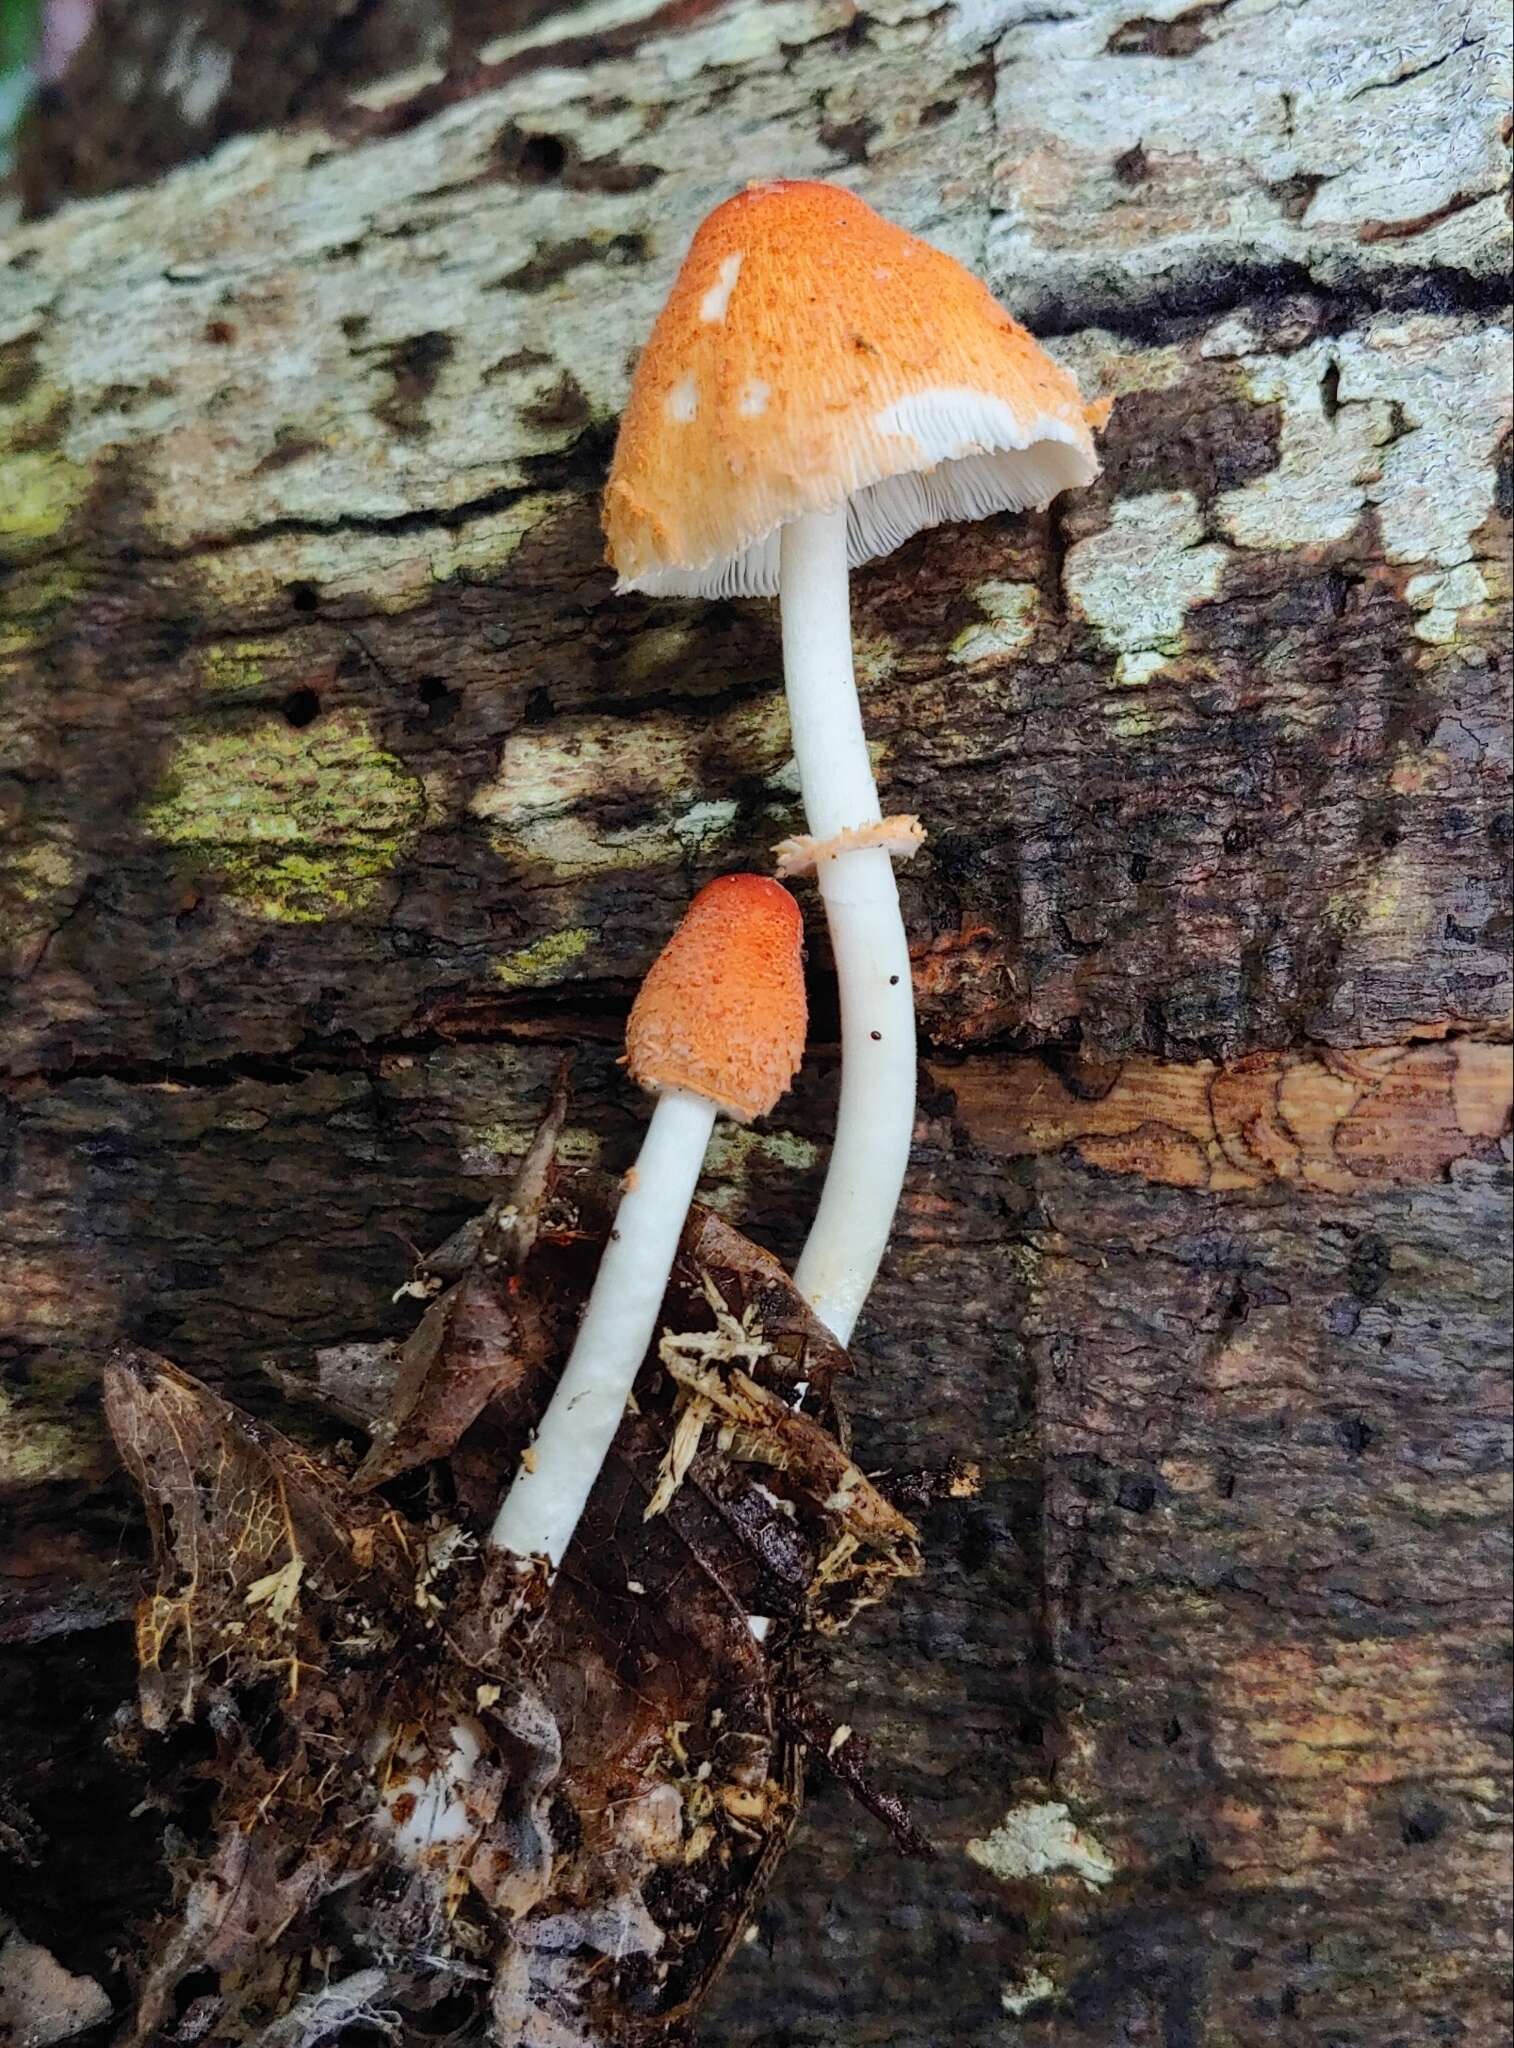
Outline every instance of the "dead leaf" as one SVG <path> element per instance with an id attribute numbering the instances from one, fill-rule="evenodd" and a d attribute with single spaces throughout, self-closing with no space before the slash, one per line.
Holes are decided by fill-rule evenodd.
<path id="1" fill-rule="evenodd" d="M 426 1268 L 431 1274 L 458 1272 L 453 1284 L 432 1301 L 396 1358 L 385 1407 L 367 1422 L 373 1441 L 353 1481 L 359 1488 L 373 1488 L 416 1466 L 449 1453 L 490 1402 L 531 1385 L 548 1368 L 551 1324 L 525 1271 L 541 1229 L 557 1141 L 567 1109 L 565 1072 L 560 1070 L 548 1108 L 507 1195 L 494 1200 L 476 1225 L 456 1234 Z"/>
<path id="2" fill-rule="evenodd" d="M 335 1475 L 282 1435 L 252 1421 L 191 1377 L 143 1351 L 122 1349 L 105 1368 L 103 1407 L 118 1448 L 144 1499 L 158 1568 L 157 1585 L 136 1610 L 142 1718 L 155 1731 L 192 1714 L 204 1688 L 255 1681 L 321 1660 L 319 1639 L 302 1612 L 301 1585 L 311 1572 L 358 1593 L 360 1580 L 374 1578 L 374 1606 L 382 1606 L 399 1564 L 395 1519 L 381 1504 L 355 1504 Z"/>
<path id="3" fill-rule="evenodd" d="M 662 1357 L 648 1360 L 579 1534 L 554 1584 L 478 1544 L 502 1481 L 525 1445 L 591 1279 L 610 1217 L 610 1189 L 587 1175 L 550 1183 L 560 1097 L 512 1190 L 422 1270 L 448 1280 L 409 1340 L 358 1485 L 164 1363 L 133 1353 L 112 1364 L 106 1398 L 113 1431 L 147 1503 L 159 1576 L 138 1618 L 145 1722 L 191 1721 L 214 1747 L 197 1761 L 181 1741 L 154 1796 L 172 1814 L 208 1775 L 218 1794 L 209 1838 L 180 1867 L 179 1911 L 149 1940 L 135 2038 L 311 2047 L 329 2027 L 410 2027 L 435 1999 L 472 2001 L 473 2032 L 540 2048 L 673 2048 L 739 1940 L 795 1823 L 808 1736 L 783 1707 L 807 1630 L 836 1627 L 919 1560 L 914 1528 L 849 1458 L 834 1389 L 848 1362 L 772 1258 L 708 1212 L 692 1213 L 666 1303 Z M 371 1491 L 386 1477 L 446 1456 L 448 1513 L 413 1524 Z M 186 1976 L 208 1972 L 176 2035 L 165 2029 Z M 753 1614 L 778 1617 L 765 1643 L 753 1633 Z"/>

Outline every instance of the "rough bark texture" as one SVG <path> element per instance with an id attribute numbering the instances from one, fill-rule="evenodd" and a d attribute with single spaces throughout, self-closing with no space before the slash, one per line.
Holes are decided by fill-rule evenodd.
<path id="1" fill-rule="evenodd" d="M 866 708 L 888 799 L 934 831 L 904 882 L 928 1065 L 907 1207 L 858 1345 L 855 1440 L 868 1469 L 981 1464 L 984 1490 L 926 1515 L 928 1573 L 836 1654 L 830 1704 L 874 1741 L 945 1854 L 917 1867 L 825 1785 L 706 2030 L 721 2045 L 1392 2048 L 1505 2039 L 1508 1035 L 1506 25 L 1501 10 L 1290 0 L 921 4 L 630 7 L 606 0 L 330 110 L 328 127 L 237 140 L 203 165 L 16 231 L 0 252 L 0 672 L 5 688 L 0 920 L 14 975 L 4 1032 L 0 1470 L 14 1593 L 0 1703 L 15 1735 L 0 1840 L 21 1933 L 106 1983 L 125 1922 L 155 1903 L 160 1825 L 101 1745 L 131 1679 L 126 1626 L 141 1536 L 98 1416 L 100 1358 L 124 1334 L 290 1422 L 265 1362 L 310 1374 L 320 1347 L 403 1331 L 406 1257 L 476 1209 L 532 1127 L 563 1043 L 580 1047 L 572 1144 L 619 1167 L 642 1116 L 613 1060 L 626 998 L 695 882 L 765 854 L 794 818 L 772 608 L 615 600 L 599 558 L 595 498 L 631 362 L 696 218 L 743 176 L 834 176 L 973 264 L 1115 408 L 1101 483 L 1043 515 L 927 535 L 855 579 Z M 711 1199 L 788 1257 L 818 1185 L 836 1076 L 825 1047 L 774 1124 L 720 1138 Z M 183 59 L 186 133 L 228 51 L 203 34 Z M 817 929 L 813 993 L 822 1043 L 835 1003 Z"/>

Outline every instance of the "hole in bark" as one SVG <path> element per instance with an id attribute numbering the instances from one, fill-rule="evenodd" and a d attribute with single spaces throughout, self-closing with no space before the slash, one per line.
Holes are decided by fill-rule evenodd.
<path id="1" fill-rule="evenodd" d="M 1447 1812 L 1432 1802 L 1424 1801 L 1402 1810 L 1400 1818 L 1402 1840 L 1406 1846 L 1423 1845 L 1435 1841 L 1444 1831 L 1450 1819 Z"/>
<path id="2" fill-rule="evenodd" d="M 522 721 L 526 726 L 539 727 L 549 724 L 554 714 L 550 695 L 546 687 L 539 687 L 532 691 L 526 702 L 522 715 Z"/>
<path id="3" fill-rule="evenodd" d="M 879 123 L 864 115 L 850 122 L 830 122 L 822 124 L 819 130 L 819 140 L 848 163 L 866 162 L 871 139 L 879 132 Z"/>
<path id="4" fill-rule="evenodd" d="M 1371 1301 L 1380 1292 L 1391 1262 L 1391 1254 L 1383 1238 L 1368 1232 L 1355 1244 L 1348 1262 L 1346 1276 L 1349 1287 L 1358 1300 Z"/>
<path id="5" fill-rule="evenodd" d="M 423 708 L 425 721 L 431 725 L 440 726 L 449 723 L 458 709 L 459 695 L 439 676 L 424 676 L 417 683 L 417 695 Z"/>
<path id="6" fill-rule="evenodd" d="M 1339 1440 L 1349 1453 L 1357 1457 L 1365 1452 L 1373 1440 L 1374 1433 L 1370 1426 L 1359 1416 L 1348 1416 L 1337 1422 L 1336 1431 Z"/>
<path id="7" fill-rule="evenodd" d="M 559 137 L 550 133 L 529 134 L 522 137 L 508 128 L 500 141 L 522 182 L 541 184 L 551 182 L 562 175 L 568 160 L 567 147 Z"/>
<path id="8" fill-rule="evenodd" d="M 1305 219 L 1314 198 L 1327 178 L 1323 173 L 1302 172 L 1268 185 L 1267 190 L 1276 202 L 1284 219 L 1297 225 Z"/>
<path id="9" fill-rule="evenodd" d="M 938 870 L 948 881 L 958 882 L 967 879 L 975 870 L 978 864 L 977 850 L 969 839 L 962 835 L 948 833 L 938 836 L 932 847 L 933 859 Z"/>
<path id="10" fill-rule="evenodd" d="M 1138 55 L 1171 59 L 1188 58 L 1213 40 L 1207 31 L 1208 24 L 1227 10 L 1233 0 L 1201 0 L 1201 4 L 1189 7 L 1166 21 L 1145 15 L 1125 22 L 1111 34 L 1105 46 L 1105 55 Z"/>
<path id="11" fill-rule="evenodd" d="M 572 374 L 565 371 L 547 391 L 521 408 L 520 417 L 529 425 L 540 430 L 570 429 L 583 425 L 591 416 L 590 405 L 582 388 Z"/>
<path id="12" fill-rule="evenodd" d="M 1117 181 L 1129 187 L 1137 186 L 1147 181 L 1151 175 L 1148 159 L 1142 143 L 1137 142 L 1134 146 L 1116 158 L 1112 166 L 1113 174 Z"/>
<path id="13" fill-rule="evenodd" d="M 1044 1748 L 1046 1736 L 1045 1722 L 1041 1717 L 1028 1712 L 1019 1721 L 1014 1731 L 1016 1743 L 1026 1749 L 1034 1751 Z"/>
<path id="14" fill-rule="evenodd" d="M 319 609 L 320 599 L 317 587 L 308 581 L 300 581 L 290 585 L 288 592 L 290 604 L 295 611 L 307 614 L 314 613 Z"/>
<path id="15" fill-rule="evenodd" d="M 1323 372 L 1320 383 L 1322 409 L 1326 420 L 1333 420 L 1342 408 L 1339 397 L 1340 371 L 1339 363 L 1332 359 Z"/>
<path id="16" fill-rule="evenodd" d="M 932 102 L 923 109 L 919 117 L 919 126 L 926 127 L 937 125 L 950 117 L 955 112 L 958 102 L 951 98 L 944 98 Z"/>
<path id="17" fill-rule="evenodd" d="M 1117 1505 L 1132 1513 L 1143 1514 L 1150 1510 L 1156 1499 L 1156 1486 L 1151 1480 L 1135 1475 L 1127 1475 L 1121 1480 L 1116 1497 Z"/>
<path id="18" fill-rule="evenodd" d="M 286 697 L 282 706 L 282 713 L 287 723 L 296 729 L 302 729 L 313 723 L 320 713 L 320 699 L 316 692 L 308 687 L 302 687 L 293 691 Z"/>

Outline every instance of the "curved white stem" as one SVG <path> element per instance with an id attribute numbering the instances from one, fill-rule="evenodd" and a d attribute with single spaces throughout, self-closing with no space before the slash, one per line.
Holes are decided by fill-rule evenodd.
<path id="1" fill-rule="evenodd" d="M 491 1532 L 490 1543 L 524 1558 L 545 1554 L 555 1571 L 567 1549 L 621 1419 L 638 1369 L 649 1345 L 713 1126 L 716 1107 L 704 1099 L 681 1090 L 659 1095 L 637 1163 L 619 1207 L 571 1353 L 530 1450 L 502 1504 Z"/>
<path id="2" fill-rule="evenodd" d="M 818 877 L 836 959 L 842 1018 L 842 1083 L 832 1155 L 817 1214 L 794 1275 L 797 1288 L 840 1342 L 847 1341 L 876 1275 L 890 1232 L 908 1163 L 915 1103 L 915 1026 L 908 950 L 889 853 L 873 847 L 823 860 Z M 809 830 L 822 841 L 849 827 L 876 823 L 881 815 L 854 682 L 849 607 L 845 509 L 794 521 L 780 535 L 780 592 L 784 665 L 793 739 Z"/>

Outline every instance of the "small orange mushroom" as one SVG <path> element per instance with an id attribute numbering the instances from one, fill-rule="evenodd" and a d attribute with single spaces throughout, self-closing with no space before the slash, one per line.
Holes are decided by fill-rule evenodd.
<path id="1" fill-rule="evenodd" d="M 789 891 L 767 877 L 735 874 L 712 882 L 699 892 L 643 983 L 628 1021 L 627 1066 L 658 1099 L 639 1157 L 626 1177 L 616 1218 L 569 1360 L 496 1519 L 490 1541 L 522 1560 L 544 1555 L 554 1570 L 562 1560 L 607 1453 L 653 1331 L 717 1113 L 744 1122 L 769 1112 L 786 1090 L 802 1058 L 807 1017 L 803 975 L 801 915 Z"/>

